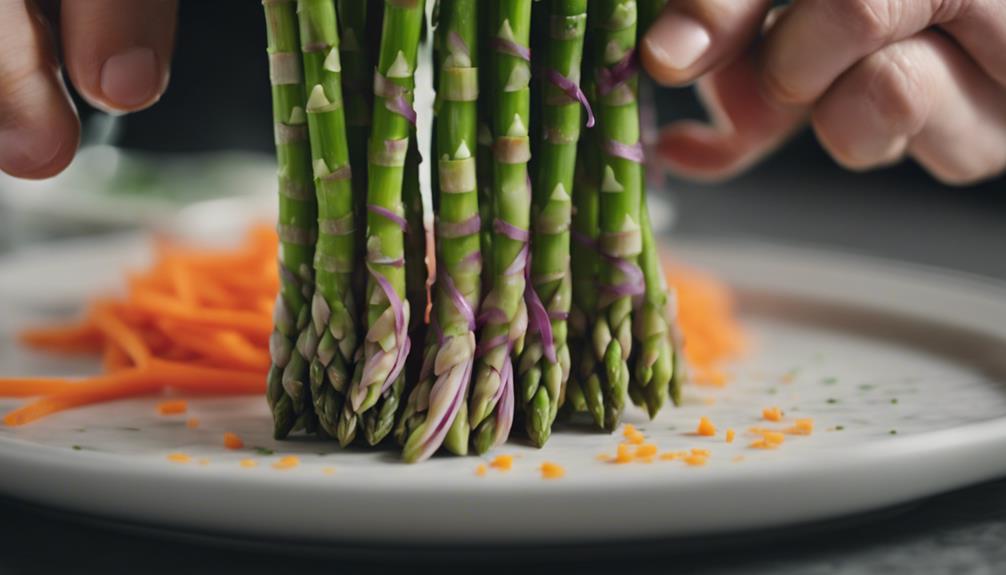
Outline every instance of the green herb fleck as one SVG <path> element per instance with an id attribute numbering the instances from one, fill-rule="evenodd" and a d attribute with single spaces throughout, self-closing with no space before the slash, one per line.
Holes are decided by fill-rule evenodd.
<path id="1" fill-rule="evenodd" d="M 829 377 L 822 380 L 822 384 L 825 385 L 834 385 L 838 383 L 838 378 L 836 377 Z"/>
<path id="2" fill-rule="evenodd" d="M 897 435 L 897 430 L 893 429 L 889 431 L 890 436 L 891 435 Z"/>
<path id="3" fill-rule="evenodd" d="M 826 403 L 831 404 L 836 404 L 838 403 L 838 399 L 834 398 L 828 398 L 826 401 Z"/>
<path id="4" fill-rule="evenodd" d="M 896 398 L 892 398 L 890 401 L 891 404 L 898 404 L 898 399 Z"/>
<path id="5" fill-rule="evenodd" d="M 74 445 L 73 444 L 72 449 L 76 451 L 81 451 L 83 448 L 79 445 Z"/>
<path id="6" fill-rule="evenodd" d="M 877 387 L 873 384 L 861 384 L 858 386 L 860 390 L 865 391 L 869 391 Z"/>
<path id="7" fill-rule="evenodd" d="M 845 429 L 844 426 L 840 425 L 839 425 L 834 428 L 838 431 L 841 431 Z"/>
<path id="8" fill-rule="evenodd" d="M 256 446 L 252 449 L 259 455 L 266 456 L 270 456 L 275 454 L 274 450 L 259 446 Z"/>
<path id="9" fill-rule="evenodd" d="M 779 391 L 775 388 L 769 388 L 766 392 L 770 395 L 776 395 L 778 392 Z"/>

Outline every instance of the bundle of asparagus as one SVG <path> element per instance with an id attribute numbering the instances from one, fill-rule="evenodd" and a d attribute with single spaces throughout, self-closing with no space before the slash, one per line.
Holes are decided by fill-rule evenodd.
<path id="1" fill-rule="evenodd" d="M 432 157 L 423 162 L 416 142 L 414 106 L 415 74 L 425 22 L 424 0 L 264 0 L 279 170 L 281 292 L 277 299 L 268 392 L 278 438 L 300 429 L 350 444 L 358 436 L 375 446 L 393 430 L 407 461 L 423 460 L 443 447 L 452 453 L 483 452 L 506 441 L 517 418 L 533 445 L 544 445 L 560 412 L 589 411 L 599 429 L 614 430 L 628 397 L 655 416 L 668 397 L 676 398 L 682 377 L 670 306 L 645 203 L 635 47 L 641 16 L 655 14 L 662 2 L 626 0 L 551 0 L 534 10 L 532 0 L 440 0 L 435 8 L 435 100 Z M 436 262 L 427 262 L 418 170 L 431 172 Z M 436 269 L 429 326 L 425 324 L 427 269 Z M 531 54 L 532 22 L 548 36 Z"/>

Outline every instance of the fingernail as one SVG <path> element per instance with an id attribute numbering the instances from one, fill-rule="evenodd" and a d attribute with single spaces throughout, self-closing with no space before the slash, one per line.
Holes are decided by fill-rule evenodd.
<path id="1" fill-rule="evenodd" d="M 12 128 L 0 129 L 0 171 L 21 175 L 35 172 L 49 164 L 58 154 L 62 146 L 61 142 L 54 142 L 50 140 L 47 134 L 31 130 Z"/>
<path id="2" fill-rule="evenodd" d="M 694 64 L 706 51 L 710 45 L 711 39 L 709 33 L 699 22 L 692 18 L 684 15 L 671 13 L 660 18 L 647 33 L 644 42 L 651 53 L 660 63 L 667 67 L 678 70 L 685 70 Z"/>
<path id="3" fill-rule="evenodd" d="M 102 65 L 100 77 L 101 89 L 107 105 L 120 110 L 131 109 L 147 104 L 156 98 L 161 84 L 160 72 L 156 55 L 149 47 L 134 47 L 110 57 Z"/>

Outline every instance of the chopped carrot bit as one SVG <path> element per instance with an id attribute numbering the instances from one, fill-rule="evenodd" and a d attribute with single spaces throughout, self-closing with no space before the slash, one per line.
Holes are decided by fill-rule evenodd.
<path id="1" fill-rule="evenodd" d="M 491 461 L 490 466 L 493 468 L 503 471 L 508 471 L 512 469 L 513 463 L 513 455 L 498 455 Z"/>
<path id="2" fill-rule="evenodd" d="M 787 429 L 786 432 L 793 435 L 810 435 L 813 433 L 814 425 L 813 419 L 806 418 L 808 419 L 798 419 L 793 426 Z"/>
<path id="3" fill-rule="evenodd" d="M 639 445 L 645 442 L 645 436 L 641 433 L 635 433 L 627 438 L 628 442 L 635 445 Z"/>
<path id="4" fill-rule="evenodd" d="M 488 470 L 487 466 L 484 464 L 480 464 L 476 467 L 475 472 L 475 474 L 480 477 L 482 477 L 486 475 Z"/>
<path id="5" fill-rule="evenodd" d="M 191 457 L 189 455 L 182 453 L 172 453 L 167 456 L 168 460 L 175 463 L 188 463 L 191 461 Z"/>
<path id="6" fill-rule="evenodd" d="M 684 462 L 690 466 L 703 466 L 707 463 L 708 457 L 703 455 L 696 454 L 692 454 L 684 458 Z"/>
<path id="7" fill-rule="evenodd" d="M 703 436 L 714 436 L 716 433 L 716 428 L 707 417 L 704 416 L 700 418 L 700 421 L 696 431 L 697 434 Z"/>
<path id="8" fill-rule="evenodd" d="M 772 407 L 763 409 L 762 415 L 765 420 L 769 421 L 778 422 L 782 420 L 783 416 L 783 412 L 777 407 Z"/>
<path id="9" fill-rule="evenodd" d="M 633 460 L 632 447 L 630 444 L 622 443 L 617 446 L 617 452 L 613 462 L 617 464 L 622 464 L 629 463 Z"/>
<path id="10" fill-rule="evenodd" d="M 157 406 L 157 410 L 160 415 L 173 415 L 186 413 L 188 408 L 187 402 L 183 400 L 170 400 L 161 402 Z"/>
<path id="11" fill-rule="evenodd" d="M 602 462 L 609 462 L 613 460 L 613 456 L 609 454 L 605 453 L 601 453 L 596 456 L 595 457 L 596 460 Z"/>
<path id="12" fill-rule="evenodd" d="M 750 447 L 762 449 L 773 449 L 778 447 L 784 442 L 785 438 L 784 434 L 780 432 L 768 430 L 762 431 L 762 439 L 756 441 L 751 444 Z"/>
<path id="13" fill-rule="evenodd" d="M 658 450 L 657 446 L 653 444 L 642 444 L 637 447 L 635 452 L 635 456 L 637 459 L 644 458 L 651 458 L 657 454 Z"/>
<path id="14" fill-rule="evenodd" d="M 660 459 L 666 461 L 672 461 L 678 458 L 678 454 L 675 452 L 666 452 L 660 455 Z"/>
<path id="15" fill-rule="evenodd" d="M 199 419 L 193 418 L 189 418 L 186 422 L 186 427 L 190 429 L 195 429 L 199 427 L 200 423 Z"/>
<path id="16" fill-rule="evenodd" d="M 623 433 L 624 437 L 628 438 L 638 432 L 637 428 L 632 424 L 626 423 L 623 427 Z"/>
<path id="17" fill-rule="evenodd" d="M 717 401 L 717 399 L 713 397 L 706 397 L 702 399 L 702 401 L 704 405 L 715 405 Z"/>
<path id="18" fill-rule="evenodd" d="M 208 465 L 210 462 L 211 461 L 207 458 L 202 458 L 197 461 L 197 463 L 200 465 Z"/>
<path id="19" fill-rule="evenodd" d="M 275 469 L 282 470 L 286 470 L 296 468 L 300 462 L 298 457 L 294 456 L 284 456 L 271 466 Z"/>
<path id="20" fill-rule="evenodd" d="M 333 467 L 324 467 L 321 472 L 325 475 L 334 475 L 336 471 L 337 470 Z"/>
<path id="21" fill-rule="evenodd" d="M 544 462 L 540 468 L 543 479 L 558 479 L 565 476 L 565 470 L 561 465 L 550 462 Z"/>
<path id="22" fill-rule="evenodd" d="M 234 433 L 230 432 L 225 432 L 223 438 L 224 446 L 228 449 L 235 450 L 244 448 L 244 442 L 239 436 Z"/>
<path id="23" fill-rule="evenodd" d="M 725 437 L 726 443 L 731 443 L 734 441 L 735 435 L 735 431 L 732 429 L 728 429 L 727 428 Z"/>
<path id="24" fill-rule="evenodd" d="M 692 448 L 691 451 L 691 455 L 696 455 L 701 456 L 708 457 L 712 454 L 708 449 Z"/>
<path id="25" fill-rule="evenodd" d="M 258 462 L 253 459 L 244 459 L 239 462 L 239 465 L 243 468 L 253 468 L 258 466 Z"/>

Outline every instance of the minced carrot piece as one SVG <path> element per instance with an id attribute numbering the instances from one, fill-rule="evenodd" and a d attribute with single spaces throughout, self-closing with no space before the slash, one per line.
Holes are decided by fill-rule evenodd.
<path id="1" fill-rule="evenodd" d="M 731 443 L 734 441 L 735 435 L 735 431 L 732 429 L 727 429 L 726 432 L 725 439 L 726 443 Z"/>
<path id="2" fill-rule="evenodd" d="M 182 453 L 172 453 L 167 456 L 168 460 L 175 463 L 188 463 L 191 461 L 191 457 L 189 455 Z"/>
<path id="3" fill-rule="evenodd" d="M 196 462 L 200 465 L 208 465 L 211 461 L 207 458 L 201 458 Z"/>
<path id="4" fill-rule="evenodd" d="M 480 464 L 476 467 L 475 472 L 475 474 L 480 477 L 482 477 L 486 475 L 488 470 L 487 466 L 484 464 Z"/>
<path id="5" fill-rule="evenodd" d="M 230 432 L 225 432 L 223 438 L 224 446 L 228 449 L 235 450 L 244 448 L 244 442 L 239 436 L 234 433 Z"/>
<path id="6" fill-rule="evenodd" d="M 707 417 L 704 416 L 700 418 L 700 421 L 696 431 L 697 434 L 703 436 L 714 436 L 716 433 L 716 428 Z"/>
<path id="7" fill-rule="evenodd" d="M 773 449 L 778 447 L 784 442 L 785 438 L 783 433 L 775 431 L 764 431 L 762 434 L 762 438 L 752 443 L 750 447 L 762 449 Z"/>
<path id="8" fill-rule="evenodd" d="M 190 429 L 195 429 L 199 427 L 200 423 L 200 421 L 196 418 L 190 418 L 186 420 L 186 427 Z"/>
<path id="9" fill-rule="evenodd" d="M 333 475 L 336 473 L 336 469 L 333 467 L 324 467 L 321 472 L 325 475 Z"/>
<path id="10" fill-rule="evenodd" d="M 814 419 L 805 418 L 796 420 L 794 425 L 786 430 L 786 433 L 794 435 L 811 435 L 814 429 Z"/>
<path id="11" fill-rule="evenodd" d="M 707 463 L 708 457 L 703 455 L 697 454 L 691 454 L 683 459 L 685 463 L 691 466 L 703 466 Z"/>
<path id="12" fill-rule="evenodd" d="M 623 436 L 627 439 L 638 432 L 637 428 L 632 424 L 626 423 L 623 427 Z"/>
<path id="13" fill-rule="evenodd" d="M 670 461 L 672 461 L 678 458 L 678 454 L 675 452 L 666 452 L 662 454 L 661 453 L 660 458 L 661 460 Z"/>
<path id="14" fill-rule="evenodd" d="M 621 464 L 630 463 L 633 459 L 632 449 L 630 444 L 622 443 L 618 445 L 616 455 L 613 462 L 617 464 Z"/>
<path id="15" fill-rule="evenodd" d="M 657 455 L 658 449 L 656 445 L 652 444 L 642 444 L 637 447 L 635 452 L 635 456 L 637 459 L 642 458 L 651 458 Z"/>
<path id="16" fill-rule="evenodd" d="M 171 400 L 160 402 L 157 406 L 158 413 L 162 415 L 170 415 L 183 414 L 187 412 L 188 406 L 187 402 L 183 400 Z"/>
<path id="17" fill-rule="evenodd" d="M 769 421 L 778 422 L 782 420 L 783 416 L 783 412 L 777 407 L 773 406 L 768 408 L 763 409 L 762 415 L 765 420 Z"/>
<path id="18" fill-rule="evenodd" d="M 244 459 L 239 462 L 239 465 L 243 468 L 253 468 L 258 466 L 258 462 L 253 459 Z"/>
<path id="19" fill-rule="evenodd" d="M 550 462 L 544 462 L 540 468 L 543 479 L 558 479 L 564 477 L 565 473 L 565 469 L 558 464 Z"/>
<path id="20" fill-rule="evenodd" d="M 613 456 L 609 454 L 605 453 L 601 453 L 596 456 L 595 457 L 596 460 L 602 462 L 609 462 L 613 460 Z"/>
<path id="21" fill-rule="evenodd" d="M 299 465 L 300 461 L 298 457 L 294 456 L 283 456 L 271 466 L 275 469 L 284 470 L 293 469 Z"/>
<path id="22" fill-rule="evenodd" d="M 498 455 L 491 461 L 490 466 L 493 468 L 503 471 L 508 471 L 512 469 L 513 463 L 513 455 Z"/>
<path id="23" fill-rule="evenodd" d="M 635 445 L 639 445 L 645 442 L 645 435 L 641 433 L 637 432 L 627 437 L 628 442 Z"/>
<path id="24" fill-rule="evenodd" d="M 711 455 L 710 451 L 706 449 L 696 448 L 692 448 L 689 452 L 693 455 L 708 457 Z"/>

